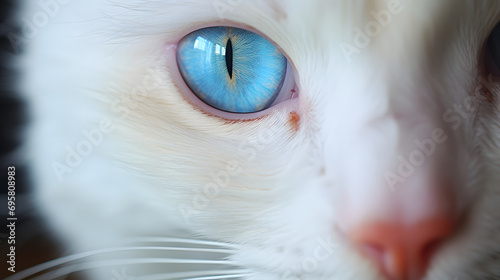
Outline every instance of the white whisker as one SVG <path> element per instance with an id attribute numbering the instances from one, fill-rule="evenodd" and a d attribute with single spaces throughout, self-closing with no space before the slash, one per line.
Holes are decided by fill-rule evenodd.
<path id="1" fill-rule="evenodd" d="M 114 260 L 99 261 L 95 261 L 65 266 L 43 274 L 39 276 L 32 278 L 32 280 L 46 280 L 58 278 L 76 272 L 93 269 L 105 267 L 123 266 L 145 264 L 179 264 L 190 265 L 194 264 L 213 265 L 234 265 L 231 261 L 223 260 L 200 260 L 196 259 L 192 260 L 188 259 L 160 258 L 138 258 L 134 259 Z M 11 277 L 4 280 L 22 279 L 25 278 L 13 278 Z"/>
<path id="2" fill-rule="evenodd" d="M 214 277 L 206 275 L 208 274 L 222 276 L 230 275 L 231 276 L 244 274 L 248 275 L 251 271 L 240 269 L 242 270 L 219 270 L 197 271 L 182 272 L 174 273 L 169 273 L 155 274 L 138 277 L 134 277 L 134 280 L 156 280 L 185 279 L 195 277 L 202 277 L 200 276 L 209 277 Z"/>
<path id="3" fill-rule="evenodd" d="M 177 238 L 161 237 L 138 237 L 140 238 L 135 238 L 131 239 L 132 242 L 143 243 L 159 242 L 168 243 L 182 243 L 189 244 L 208 245 L 222 247 L 227 247 L 235 249 L 240 247 L 235 244 L 222 242 L 218 241 L 199 240 L 193 239 Z"/>
<path id="4" fill-rule="evenodd" d="M 244 273 L 240 274 L 231 274 L 225 275 L 211 276 L 188 278 L 182 280 L 206 280 L 225 279 L 232 279 L 250 276 L 252 274 L 248 273 Z"/>
<path id="5" fill-rule="evenodd" d="M 93 256 L 110 253 L 129 251 L 142 250 L 154 250 L 158 251 L 160 250 L 183 251 L 200 252 L 219 253 L 226 254 L 230 254 L 233 252 L 231 250 L 223 249 L 199 248 L 173 247 L 122 247 L 120 248 L 115 248 L 103 249 L 80 253 L 63 257 L 50 261 L 40 264 L 17 273 L 5 279 L 6 280 L 14 280 L 23 279 L 27 277 L 52 268 L 71 262 L 86 258 Z"/>

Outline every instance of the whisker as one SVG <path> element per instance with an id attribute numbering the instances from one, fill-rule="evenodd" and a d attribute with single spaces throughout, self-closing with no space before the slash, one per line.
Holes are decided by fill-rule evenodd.
<path id="1" fill-rule="evenodd" d="M 116 260 L 100 261 L 95 261 L 78 264 L 74 264 L 62 267 L 33 278 L 31 280 L 46 280 L 53 279 L 67 275 L 76 272 L 93 269 L 105 267 L 124 266 L 130 265 L 149 264 L 199 264 L 230 265 L 234 265 L 231 261 L 225 260 L 199 260 L 164 258 L 137 258 L 135 259 Z M 11 277 L 4 280 L 22 279 L 24 278 L 13 278 Z"/>
<path id="2" fill-rule="evenodd" d="M 189 244 L 208 245 L 222 247 L 227 247 L 235 249 L 240 247 L 235 244 L 222 242 L 218 241 L 201 240 L 191 239 L 180 238 L 158 237 L 138 237 L 140 238 L 136 238 L 130 239 L 133 241 L 131 242 L 144 243 L 158 242 L 171 243 L 182 243 Z"/>
<path id="3" fill-rule="evenodd" d="M 181 272 L 173 273 L 169 273 L 155 274 L 144 276 L 138 277 L 134 277 L 134 280 L 163 280 L 184 279 L 188 279 L 194 277 L 198 277 L 202 276 L 207 277 L 207 274 L 222 276 L 230 275 L 231 276 L 243 274 L 248 275 L 251 271 L 242 269 L 240 270 L 220 270 L 198 271 Z"/>
<path id="4" fill-rule="evenodd" d="M 252 275 L 249 273 L 244 273 L 242 274 L 230 274 L 226 275 L 210 276 L 200 277 L 190 278 L 182 279 L 185 280 L 205 280 L 224 279 L 231 279 L 245 277 Z"/>
<path id="5" fill-rule="evenodd" d="M 235 252 L 234 250 L 229 249 L 225 249 L 203 248 L 181 247 L 161 246 L 143 246 L 139 247 L 126 247 L 118 248 L 115 250 L 124 251 L 134 251 L 141 250 L 172 251 L 179 251 L 200 252 L 216 253 L 223 254 L 231 254 Z"/>
<path id="6" fill-rule="evenodd" d="M 103 249 L 80 253 L 75 254 L 63 257 L 46 262 L 27 269 L 17 273 L 5 279 L 6 280 L 16 280 L 24 278 L 38 273 L 70 262 L 75 261 L 93 256 L 110 253 L 121 252 L 125 251 L 154 250 L 190 251 L 195 252 L 206 252 L 215 253 L 230 254 L 234 252 L 227 249 L 195 248 L 177 247 L 121 247 L 119 248 L 113 248 Z"/>

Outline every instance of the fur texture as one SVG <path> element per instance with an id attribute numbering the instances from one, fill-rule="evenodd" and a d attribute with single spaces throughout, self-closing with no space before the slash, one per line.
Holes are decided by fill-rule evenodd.
<path id="1" fill-rule="evenodd" d="M 398 10 L 365 47 L 356 46 L 356 27 L 362 30 L 378 11 L 387 10 L 395 1 L 372 0 L 360 1 L 256 1 L 91 0 L 56 2 L 59 8 L 27 41 L 20 86 L 30 104 L 33 119 L 27 140 L 35 177 L 34 199 L 48 222 L 72 252 L 124 245 L 126 238 L 140 236 L 178 236 L 187 233 L 202 238 L 230 243 L 238 249 L 228 257 L 234 265 L 249 270 L 248 280 L 305 279 L 381 279 L 373 264 L 361 257 L 341 232 L 361 219 L 361 212 L 375 215 L 398 211 L 388 203 L 392 194 L 383 175 L 398 168 L 398 156 L 407 157 L 415 148 L 414 140 L 428 138 L 436 127 L 444 130 L 448 140 L 437 146 L 438 155 L 431 156 L 395 192 L 404 204 L 416 209 L 425 203 L 426 174 L 450 172 L 457 183 L 447 193 L 456 204 L 455 213 L 461 220 L 460 230 L 436 253 L 426 279 L 500 279 L 500 116 L 497 83 L 486 90 L 481 80 L 481 55 L 489 34 L 500 19 L 500 4 L 495 1 L 400 1 Z M 286 101 L 249 120 L 224 119 L 200 109 L 190 101 L 175 64 L 175 43 L 190 31 L 209 25 L 235 25 L 257 31 L 279 46 L 293 67 L 298 98 Z M 478 91 L 477 105 L 466 117 L 448 112 Z M 20 18 L 32 21 L 36 13 L 44 10 L 37 1 L 25 1 Z M 110 271 L 91 272 L 90 279 L 109 279 Z M 142 266 L 133 273 L 158 272 L 162 269 Z M 323 248 L 327 255 L 317 256 L 318 248 Z"/>

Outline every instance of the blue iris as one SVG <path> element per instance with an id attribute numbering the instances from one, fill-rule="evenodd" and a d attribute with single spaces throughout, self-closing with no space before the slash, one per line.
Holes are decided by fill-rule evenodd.
<path id="1" fill-rule="evenodd" d="M 183 38 L 178 45 L 177 54 L 178 67 L 184 80 L 194 94 L 207 104 L 220 110 L 236 113 L 248 113 L 260 111 L 269 107 L 279 94 L 285 77 L 287 61 L 283 55 L 274 45 L 264 38 L 252 32 L 237 28 L 227 27 L 209 27 L 192 32 Z"/>

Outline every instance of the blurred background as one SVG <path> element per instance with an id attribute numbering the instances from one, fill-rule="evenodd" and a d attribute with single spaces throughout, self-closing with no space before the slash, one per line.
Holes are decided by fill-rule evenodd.
<path id="1" fill-rule="evenodd" d="M 21 30 L 14 21 L 16 1 L 8 0 L 0 0 L 0 7 L 0 133 L 0 217 L 1 221 L 0 238 L 0 280 L 13 274 L 7 270 L 9 266 L 6 261 L 9 247 L 8 240 L 7 216 L 8 212 L 7 205 L 7 168 L 14 165 L 16 169 L 16 215 L 17 219 L 16 226 L 16 272 L 49 260 L 56 258 L 64 253 L 52 236 L 34 209 L 36 202 L 32 201 L 30 195 L 30 177 L 26 159 L 23 155 L 22 139 L 26 127 L 29 123 L 29 116 L 26 109 L 26 105 L 21 95 L 14 87 L 18 75 L 16 68 L 15 58 L 23 49 L 16 50 L 10 42 L 9 34 L 21 34 Z M 65 279 L 77 279 L 71 277 Z"/>

